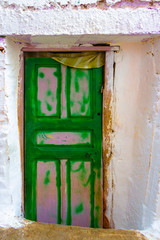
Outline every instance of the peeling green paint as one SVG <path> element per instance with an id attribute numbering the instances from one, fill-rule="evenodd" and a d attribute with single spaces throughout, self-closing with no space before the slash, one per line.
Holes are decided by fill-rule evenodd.
<path id="1" fill-rule="evenodd" d="M 100 206 L 96 205 L 98 206 L 95 206 L 95 211 L 94 224 L 95 228 L 99 228 L 99 220 L 100 210 Z"/>
<path id="2" fill-rule="evenodd" d="M 85 165 L 84 167 L 84 162 L 81 162 L 78 168 L 77 169 L 73 169 L 72 165 L 74 164 L 72 162 L 71 166 L 71 171 L 73 172 L 77 172 L 83 169 L 84 171 Z"/>
<path id="3" fill-rule="evenodd" d="M 54 73 L 53 71 L 53 75 L 56 77 L 58 77 L 60 73 L 59 71 L 55 71 Z"/>
<path id="4" fill-rule="evenodd" d="M 82 202 L 76 206 L 75 207 L 74 211 L 75 211 L 76 214 L 80 214 L 84 209 L 83 203 Z"/>
<path id="5" fill-rule="evenodd" d="M 84 139 L 88 138 L 88 132 L 82 132 L 81 135 L 82 138 Z"/>
<path id="6" fill-rule="evenodd" d="M 42 72 L 40 72 L 39 75 L 40 78 L 44 78 L 45 74 Z"/>
<path id="7" fill-rule="evenodd" d="M 71 208 L 71 183 L 70 168 L 71 168 L 70 165 L 70 161 L 67 161 L 66 164 L 66 175 L 67 191 L 67 210 L 66 223 L 67 225 L 71 225 L 72 223 Z"/>
<path id="8" fill-rule="evenodd" d="M 47 170 L 46 173 L 44 180 L 44 184 L 47 185 L 50 183 L 50 170 Z"/>
<path id="9" fill-rule="evenodd" d="M 87 183 L 82 183 L 84 187 L 88 186 L 89 183 L 91 183 L 91 174 L 90 174 L 86 182 Z"/>
<path id="10" fill-rule="evenodd" d="M 61 178 L 60 161 L 55 161 L 56 167 L 56 179 L 57 195 L 57 204 L 58 202 L 57 207 L 57 224 L 61 224 L 62 220 L 61 215 Z"/>
<path id="11" fill-rule="evenodd" d="M 52 111 L 53 108 L 52 107 L 47 101 L 45 101 L 46 107 L 47 105 L 47 110 L 50 111 Z"/>
<path id="12" fill-rule="evenodd" d="M 90 116 L 91 112 L 91 100 L 92 102 L 91 93 L 91 77 L 90 70 L 83 70 L 77 69 L 79 70 L 74 70 L 70 68 L 69 73 L 71 91 L 70 98 L 70 107 L 71 115 L 74 116 Z"/>

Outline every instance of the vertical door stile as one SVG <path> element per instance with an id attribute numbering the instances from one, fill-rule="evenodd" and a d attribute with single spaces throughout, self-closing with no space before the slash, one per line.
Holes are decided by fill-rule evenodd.
<path id="1" fill-rule="evenodd" d="M 70 160 L 69 160 L 67 161 L 66 162 L 66 176 L 67 192 L 67 212 L 66 221 L 66 225 L 70 225 L 72 224 L 71 211 L 71 184 L 70 169 Z"/>
<path id="2" fill-rule="evenodd" d="M 66 224 L 67 210 L 67 200 L 66 195 L 67 197 L 66 193 L 67 194 L 66 177 L 66 164 L 67 160 L 61 160 L 61 212 L 62 224 Z"/>
<path id="3" fill-rule="evenodd" d="M 91 183 L 90 198 L 90 202 L 91 206 L 90 213 L 91 219 L 90 223 L 90 227 L 94 227 L 94 207 L 95 201 L 94 197 L 95 193 L 95 183 L 94 168 L 94 163 L 92 158 L 91 160 L 90 166 L 91 170 Z"/>
<path id="4" fill-rule="evenodd" d="M 70 116 L 70 83 L 69 79 L 71 78 L 71 71 L 69 67 L 67 65 L 66 70 L 66 91 L 67 95 L 66 99 L 67 103 L 66 105 L 67 109 L 66 108 L 67 112 L 67 117 L 69 120 Z"/>
<path id="5" fill-rule="evenodd" d="M 94 181 L 95 191 L 95 195 L 94 200 L 95 198 L 94 215 L 94 220 L 95 218 L 94 226 L 97 227 L 103 226 L 103 217 L 101 213 L 103 210 L 102 186 L 102 169 L 101 171 L 102 165 L 102 145 L 101 141 L 97 141 L 96 144 L 96 146 L 94 158 Z M 93 72 L 94 72 L 93 76 L 94 74 L 93 80 L 95 80 L 95 86 L 96 90 L 95 95 L 97 96 L 96 99 L 96 110 L 95 115 L 98 122 L 100 118 L 101 120 L 102 118 L 102 108 L 99 108 L 100 104 L 102 107 L 102 95 L 101 91 L 102 83 L 102 74 L 103 72 L 99 70 L 98 68 L 96 72 L 94 68 Z M 95 130 L 97 139 L 102 139 L 102 129 L 100 132 L 98 127 Z M 101 159 L 101 161 L 98 160 Z"/>
<path id="6" fill-rule="evenodd" d="M 60 224 L 61 224 L 61 164 L 60 160 L 57 160 L 56 163 L 56 178 L 57 194 L 57 223 Z"/>
<path id="7" fill-rule="evenodd" d="M 67 106 L 66 95 L 66 67 L 65 65 L 61 65 L 61 70 L 62 76 L 61 80 L 62 78 L 62 87 L 61 102 L 61 118 L 63 119 L 67 118 L 67 108 L 66 104 Z"/>

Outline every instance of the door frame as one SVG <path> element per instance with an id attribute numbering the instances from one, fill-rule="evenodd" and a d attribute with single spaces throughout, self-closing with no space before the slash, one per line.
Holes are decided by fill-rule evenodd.
<path id="1" fill-rule="evenodd" d="M 108 172 L 112 173 L 112 144 L 113 132 L 112 125 L 114 108 L 113 104 L 114 82 L 114 71 L 115 67 L 114 60 L 114 52 L 119 51 L 119 46 L 103 46 L 83 47 L 61 48 L 36 48 L 31 46 L 31 47 L 21 49 L 20 60 L 19 80 L 18 89 L 18 125 L 19 129 L 20 149 L 21 167 L 22 177 L 22 181 L 21 200 L 22 204 L 21 208 L 22 210 L 22 214 L 25 215 L 24 188 L 24 163 L 25 159 L 24 128 L 24 67 L 25 69 L 24 62 L 25 52 L 62 52 L 98 52 L 105 52 L 105 57 L 103 85 L 102 93 L 103 91 L 102 104 L 102 164 L 102 195 L 103 203 L 102 201 L 103 213 L 103 220 L 102 220 L 104 228 L 113 228 L 112 212 L 113 208 L 112 204 L 113 196 L 113 183 L 112 185 L 113 176 Z"/>

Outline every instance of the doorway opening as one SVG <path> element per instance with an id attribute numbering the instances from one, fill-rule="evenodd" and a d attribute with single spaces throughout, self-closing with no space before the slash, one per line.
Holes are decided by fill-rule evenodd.
<path id="1" fill-rule="evenodd" d="M 25 94 L 25 102 L 24 106 L 25 114 L 25 172 L 24 176 L 25 194 L 25 217 L 34 221 L 71 225 L 93 227 L 103 227 L 102 182 L 102 98 L 103 74 L 103 66 L 94 68 L 73 67 L 62 64 L 51 57 L 50 53 L 31 53 L 25 54 L 25 82 L 24 86 Z"/>

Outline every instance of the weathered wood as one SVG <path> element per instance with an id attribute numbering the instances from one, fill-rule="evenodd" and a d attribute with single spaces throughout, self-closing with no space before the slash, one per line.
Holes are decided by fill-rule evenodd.
<path id="1" fill-rule="evenodd" d="M 24 52 L 83 52 L 81 51 L 85 52 L 92 51 L 98 52 L 113 51 L 119 51 L 119 46 L 92 46 L 94 47 L 90 46 L 86 46 L 88 47 L 79 47 L 63 48 L 36 48 L 30 47 L 24 48 L 26 47 L 22 48 L 23 53 Z"/>

